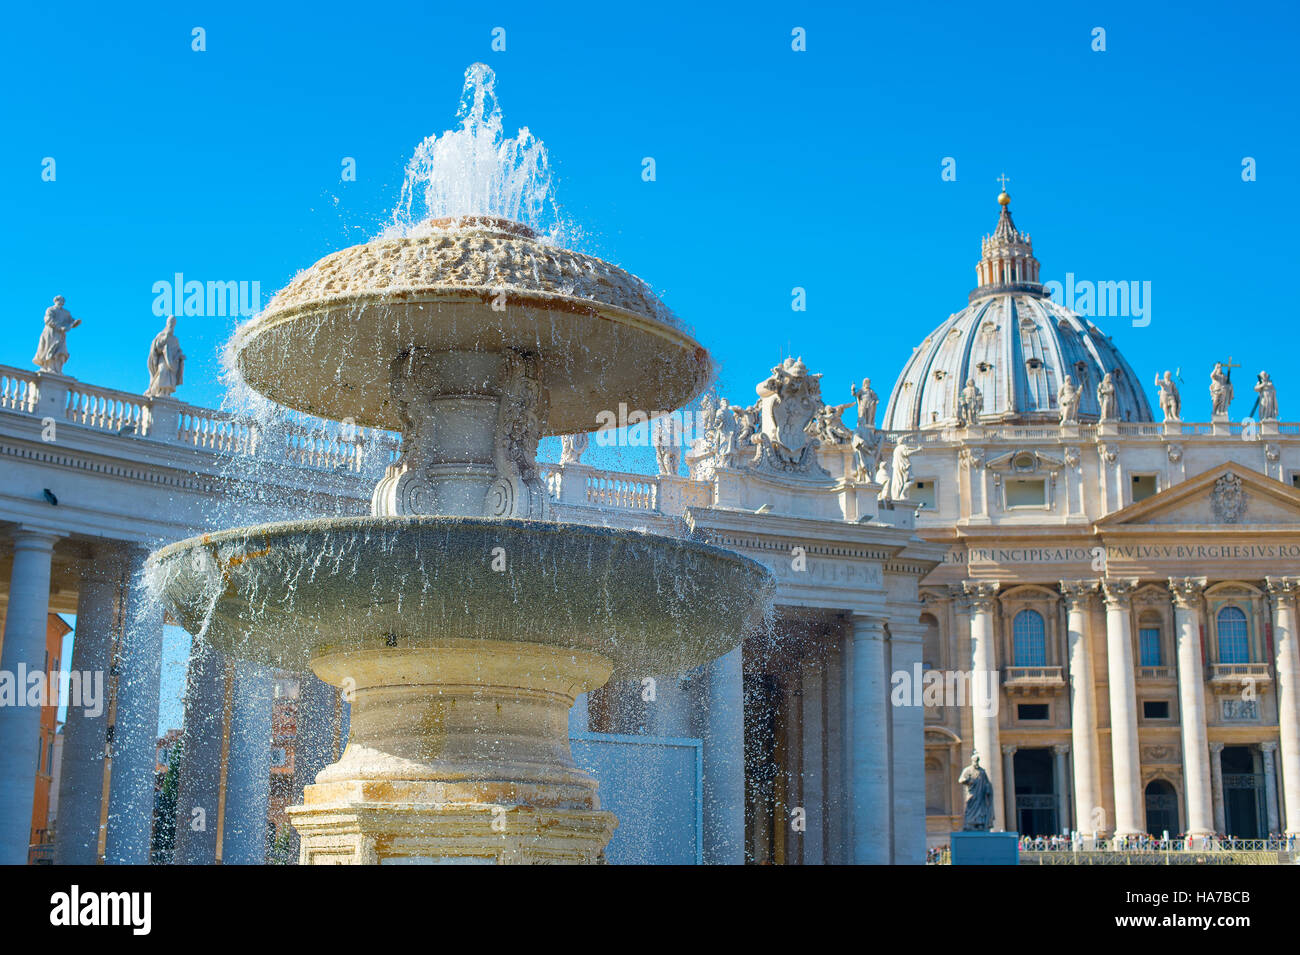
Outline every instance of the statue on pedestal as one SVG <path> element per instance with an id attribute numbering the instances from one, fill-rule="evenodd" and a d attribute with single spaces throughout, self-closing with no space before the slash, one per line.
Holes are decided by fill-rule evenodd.
<path id="1" fill-rule="evenodd" d="M 1170 371 L 1166 370 L 1162 379 L 1158 374 L 1155 383 L 1159 391 L 1159 405 L 1165 416 L 1165 421 L 1181 421 L 1181 400 L 1179 391 L 1172 379 Z"/>
<path id="2" fill-rule="evenodd" d="M 582 456 L 588 447 L 590 438 L 586 432 L 569 435 L 561 435 L 561 454 L 559 464 L 563 466 L 580 464 Z"/>
<path id="3" fill-rule="evenodd" d="M 654 444 L 659 476 L 679 476 L 682 453 L 681 445 L 682 429 L 680 421 L 675 415 L 670 413 L 655 420 L 652 431 L 652 439 Z"/>
<path id="4" fill-rule="evenodd" d="M 43 371 L 61 374 L 66 361 L 70 356 L 66 342 L 66 335 L 69 330 L 80 325 L 82 320 L 73 318 L 64 307 L 65 298 L 60 295 L 53 298 L 53 305 L 46 310 L 44 320 L 45 327 L 40 337 L 37 350 L 33 361 Z"/>
<path id="5" fill-rule="evenodd" d="M 176 320 L 174 316 L 168 316 L 164 329 L 154 338 L 150 348 L 147 365 L 150 376 L 150 383 L 144 394 L 148 397 L 171 396 L 183 382 L 183 367 L 185 358 L 175 334 Z"/>
<path id="6" fill-rule="evenodd" d="M 965 426 L 977 425 L 983 409 L 983 398 L 981 390 L 976 386 L 972 378 L 967 381 L 966 385 L 960 393 L 958 401 L 957 412 L 959 423 Z"/>
<path id="7" fill-rule="evenodd" d="M 1097 388 L 1097 395 L 1100 411 L 1100 422 L 1110 422 L 1118 420 L 1117 407 L 1117 395 L 1111 372 L 1106 372 Z"/>
<path id="8" fill-rule="evenodd" d="M 993 821 L 993 788 L 985 770 L 981 767 L 978 754 L 973 752 L 970 765 L 963 770 L 958 781 L 966 790 L 965 801 L 963 831 L 990 831 Z"/>
<path id="9" fill-rule="evenodd" d="M 1066 375 L 1058 391 L 1058 398 L 1059 421 L 1061 425 L 1078 424 L 1078 410 L 1082 395 L 1082 390 L 1075 386 L 1071 375 Z"/>
<path id="10" fill-rule="evenodd" d="M 861 388 L 851 384 L 851 393 L 857 402 L 858 412 L 856 430 L 860 435 L 866 430 L 874 430 L 874 423 L 878 401 L 878 396 L 871 387 L 870 378 L 863 378 Z"/>
<path id="11" fill-rule="evenodd" d="M 895 501 L 907 501 L 911 473 L 910 456 L 919 450 L 919 446 L 910 446 L 901 440 L 893 450 L 892 459 L 890 493 L 889 499 Z"/>
<path id="12" fill-rule="evenodd" d="M 1230 373 L 1224 369 L 1222 362 L 1216 362 L 1211 375 L 1210 392 L 1212 403 L 1212 414 L 1217 417 L 1226 417 L 1229 412 L 1229 406 L 1233 397 L 1233 388 L 1230 377 Z"/>
<path id="13" fill-rule="evenodd" d="M 1278 407 L 1275 386 L 1267 372 L 1262 370 L 1258 375 L 1257 383 L 1254 387 L 1259 396 L 1258 403 L 1259 420 L 1276 420 L 1278 416 Z"/>

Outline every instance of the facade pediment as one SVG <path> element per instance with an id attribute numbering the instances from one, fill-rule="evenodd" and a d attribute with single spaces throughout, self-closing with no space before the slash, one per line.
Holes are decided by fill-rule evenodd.
<path id="1" fill-rule="evenodd" d="M 1144 500 L 1121 509 L 1097 522 L 1098 531 L 1119 530 L 1136 525 L 1300 525 L 1300 491 L 1255 471 L 1228 463 L 1179 483 Z"/>

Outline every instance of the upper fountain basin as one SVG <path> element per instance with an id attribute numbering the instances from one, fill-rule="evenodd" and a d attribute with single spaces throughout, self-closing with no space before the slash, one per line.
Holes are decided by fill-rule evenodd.
<path id="1" fill-rule="evenodd" d="M 614 679 L 683 672 L 731 650 L 761 618 L 775 586 L 770 572 L 757 561 L 709 544 L 623 530 L 546 522 L 446 517 L 324 518 L 262 525 L 194 537 L 163 548 L 149 557 L 146 577 L 175 620 L 191 633 L 204 633 L 214 646 L 233 657 L 302 672 L 314 656 L 355 649 L 438 646 L 451 639 L 506 640 L 593 651 L 612 660 Z"/>
<path id="2" fill-rule="evenodd" d="M 617 411 L 620 402 L 649 414 L 676 409 L 694 399 L 713 377 L 711 359 L 642 280 L 598 258 L 546 244 L 529 227 L 491 216 L 430 221 L 419 236 L 375 240 L 333 253 L 297 275 L 258 316 L 238 329 L 231 343 L 237 371 L 252 388 L 279 403 L 313 415 L 399 431 L 402 425 L 389 383 L 392 360 L 418 347 L 433 351 L 516 350 L 538 355 L 542 387 L 550 394 L 543 434 L 593 432 L 598 411 Z"/>

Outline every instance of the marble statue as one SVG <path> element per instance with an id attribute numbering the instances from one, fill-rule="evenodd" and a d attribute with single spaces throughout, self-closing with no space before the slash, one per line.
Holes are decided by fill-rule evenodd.
<path id="1" fill-rule="evenodd" d="M 1058 391 L 1057 400 L 1058 400 L 1059 420 L 1061 425 L 1078 424 L 1079 407 L 1083 391 L 1075 385 L 1071 376 L 1066 375 Z"/>
<path id="2" fill-rule="evenodd" d="M 891 478 L 889 464 L 888 460 L 882 457 L 879 462 L 874 478 L 874 483 L 880 484 L 881 488 L 878 494 L 878 500 L 882 502 L 890 502 Z"/>
<path id="3" fill-rule="evenodd" d="M 1260 371 L 1254 390 L 1259 394 L 1259 401 L 1258 414 L 1259 420 L 1276 420 L 1278 416 L 1278 409 L 1275 385 L 1266 371 Z"/>
<path id="4" fill-rule="evenodd" d="M 851 384 L 851 392 L 857 403 L 858 416 L 856 430 L 860 435 L 866 430 L 874 430 L 874 424 L 878 402 L 878 397 L 876 393 L 871 387 L 870 378 L 863 378 L 861 388 Z"/>
<path id="5" fill-rule="evenodd" d="M 760 405 L 756 403 L 747 408 L 732 406 L 737 426 L 737 432 L 735 438 L 735 444 L 738 456 L 745 449 L 752 447 L 754 443 L 754 436 L 758 429 L 761 415 Z"/>
<path id="6" fill-rule="evenodd" d="M 659 476 L 679 476 L 682 453 L 681 447 L 682 429 L 680 421 L 673 413 L 656 419 L 653 424 L 652 437 L 656 455 Z"/>
<path id="7" fill-rule="evenodd" d="M 853 456 L 854 479 L 863 482 L 870 481 L 880 459 L 880 454 L 884 436 L 882 432 L 873 428 L 867 436 L 855 431 L 852 444 Z"/>
<path id="8" fill-rule="evenodd" d="M 959 423 L 965 426 L 978 425 L 979 417 L 983 410 L 983 396 L 981 391 L 975 384 L 972 378 L 967 381 L 959 396 L 957 409 Z"/>
<path id="9" fill-rule="evenodd" d="M 1117 420 L 1117 395 L 1111 372 L 1106 372 L 1097 388 L 1097 395 L 1100 412 L 1100 421 L 1107 422 Z"/>
<path id="10" fill-rule="evenodd" d="M 1229 412 L 1229 406 L 1233 398 L 1233 387 L 1230 377 L 1230 372 L 1224 369 L 1222 362 L 1216 362 L 1211 374 L 1210 393 L 1212 401 L 1212 414 L 1217 417 L 1226 417 Z"/>
<path id="11" fill-rule="evenodd" d="M 66 342 L 67 332 L 81 324 L 81 320 L 73 318 L 69 312 L 64 308 L 65 298 L 60 295 L 53 298 L 53 305 L 46 310 L 44 320 L 45 327 L 40 337 L 37 350 L 33 361 L 43 371 L 61 374 L 65 363 L 70 356 Z"/>
<path id="12" fill-rule="evenodd" d="M 736 414 L 737 409 L 724 396 L 720 401 L 710 423 L 710 429 L 713 435 L 712 444 L 717 466 L 726 467 L 735 467 L 739 450 L 738 438 L 740 429 Z"/>
<path id="13" fill-rule="evenodd" d="M 985 770 L 981 767 L 978 754 L 973 752 L 970 765 L 963 770 L 957 782 L 966 789 L 963 831 L 987 831 L 991 829 L 993 818 L 993 788 Z"/>
<path id="14" fill-rule="evenodd" d="M 853 405 L 853 401 L 836 406 L 823 405 L 817 409 L 807 428 L 810 437 L 815 438 L 819 445 L 840 446 L 853 443 L 855 436 L 842 421 L 842 414 Z"/>
<path id="15" fill-rule="evenodd" d="M 1157 375 L 1155 383 L 1159 391 L 1159 405 L 1164 415 L 1165 421 L 1181 421 L 1181 400 L 1179 391 L 1171 376 L 1170 371 L 1165 370 L 1163 378 Z"/>
<path id="16" fill-rule="evenodd" d="M 902 501 L 907 499 L 911 473 L 910 456 L 919 450 L 919 446 L 910 446 L 901 440 L 893 449 L 891 470 L 892 474 L 890 486 L 890 500 Z"/>
<path id="17" fill-rule="evenodd" d="M 770 376 L 756 387 L 762 414 L 761 427 L 752 440 L 760 446 L 757 458 L 777 470 L 807 470 L 811 465 L 809 452 L 812 442 L 807 429 L 822 405 L 819 374 L 811 374 L 800 358 L 787 358 L 782 364 L 773 368 Z"/>
<path id="18" fill-rule="evenodd" d="M 183 382 L 183 369 L 185 356 L 180 347 L 179 340 L 175 334 L 176 320 L 174 316 L 168 316 L 164 329 L 156 335 L 151 344 L 147 364 L 151 380 L 145 393 L 146 397 L 170 397 Z"/>
<path id="19" fill-rule="evenodd" d="M 573 465 L 580 464 L 582 456 L 588 448 L 590 438 L 586 432 L 561 436 L 561 448 L 560 465 Z"/>

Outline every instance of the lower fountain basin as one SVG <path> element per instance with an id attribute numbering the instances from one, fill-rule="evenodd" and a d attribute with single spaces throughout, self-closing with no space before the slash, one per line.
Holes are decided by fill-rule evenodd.
<path id="1" fill-rule="evenodd" d="M 757 561 L 709 544 L 624 530 L 573 524 L 456 517 L 354 517 L 265 524 L 204 535 L 167 546 L 150 556 L 146 571 L 150 584 L 176 621 L 232 657 L 304 672 L 312 659 L 350 651 L 441 646 L 452 640 L 512 641 L 594 652 L 611 661 L 613 680 L 683 672 L 728 652 L 759 622 L 774 589 L 772 574 Z"/>

